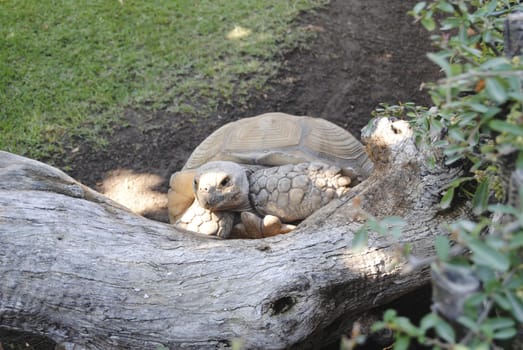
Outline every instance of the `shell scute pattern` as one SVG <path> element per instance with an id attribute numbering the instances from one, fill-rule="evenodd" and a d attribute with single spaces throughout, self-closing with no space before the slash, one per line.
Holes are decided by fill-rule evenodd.
<path id="1" fill-rule="evenodd" d="M 348 189 L 350 179 L 342 175 L 340 167 L 314 162 L 293 165 L 282 167 L 271 168 L 255 172 L 249 177 L 253 189 L 250 194 L 250 199 L 256 211 L 263 215 L 276 215 L 285 222 L 292 222 L 304 218 L 337 196 L 344 194 Z M 267 177 L 265 190 L 256 185 L 258 179 Z"/>
<path id="2" fill-rule="evenodd" d="M 191 187 L 195 174 L 207 164 L 214 161 L 231 161 L 244 167 L 249 179 L 248 191 L 241 191 L 247 195 L 246 201 L 251 203 L 239 207 L 244 208 L 252 205 L 259 215 L 275 215 L 285 223 L 301 220 L 333 199 L 344 194 L 348 189 L 349 184 L 353 186 L 370 175 L 373 165 L 365 153 L 363 145 L 354 137 L 341 127 L 322 119 L 294 116 L 281 113 L 269 113 L 258 116 L 239 120 L 225 125 L 214 132 L 195 149 L 182 170 L 173 175 L 169 197 L 169 213 L 171 222 L 189 230 L 211 234 L 217 230 L 222 232 L 229 230 L 234 218 L 234 209 L 230 212 L 212 212 L 206 209 L 193 207 L 195 195 Z M 201 204 L 209 208 L 208 203 Z"/>

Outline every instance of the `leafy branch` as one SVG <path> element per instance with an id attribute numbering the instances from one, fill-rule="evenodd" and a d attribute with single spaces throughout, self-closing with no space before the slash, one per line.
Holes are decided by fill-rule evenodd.
<path id="1" fill-rule="evenodd" d="M 429 84 L 433 107 L 427 108 L 408 103 L 395 106 L 384 106 L 376 111 L 375 115 L 409 118 L 416 130 L 417 141 L 441 150 L 445 164 L 464 168 L 465 175 L 451 182 L 441 197 L 441 209 L 452 210 L 453 202 L 458 195 L 469 199 L 472 207 L 471 219 L 449 223 L 446 236 L 437 237 L 435 243 L 436 257 L 422 260 L 409 257 L 413 269 L 431 264 L 433 275 L 442 277 L 442 266 L 463 271 L 463 277 L 477 281 L 478 290 L 454 300 L 463 310 L 452 310 L 457 316 L 439 314 L 437 309 L 423 317 L 418 327 L 392 310 L 386 312 L 382 321 L 375 324 L 374 330 L 388 328 L 395 332 L 394 350 L 406 349 L 412 341 L 438 349 L 504 349 L 523 326 L 523 175 L 518 177 L 513 174 L 523 174 L 523 67 L 520 51 L 511 58 L 502 57 L 504 28 L 507 17 L 523 9 L 519 1 L 503 0 L 434 0 L 417 2 L 410 14 L 428 30 L 433 32 L 432 41 L 439 51 L 427 55 L 439 67 L 445 77 L 433 84 Z M 466 283 L 455 275 L 453 284 Z M 373 222 L 371 226 L 379 231 L 380 222 Z"/>

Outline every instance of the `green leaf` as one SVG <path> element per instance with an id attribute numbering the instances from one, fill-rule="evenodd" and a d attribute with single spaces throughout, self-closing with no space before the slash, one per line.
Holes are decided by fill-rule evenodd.
<path id="1" fill-rule="evenodd" d="M 500 294 L 496 293 L 492 295 L 492 297 L 498 306 L 507 311 L 510 310 L 510 306 L 509 300 Z"/>
<path id="2" fill-rule="evenodd" d="M 486 78 L 486 82 L 485 89 L 489 97 L 497 103 L 502 104 L 507 101 L 508 97 L 508 94 L 505 88 L 498 78 Z"/>
<path id="3" fill-rule="evenodd" d="M 465 131 L 463 130 L 458 129 L 454 128 L 450 128 L 448 132 L 451 139 L 458 141 L 465 142 Z"/>
<path id="4" fill-rule="evenodd" d="M 448 209 L 450 206 L 454 197 L 454 195 L 455 187 L 452 187 L 448 189 L 443 196 L 440 202 L 440 207 L 443 209 Z"/>
<path id="5" fill-rule="evenodd" d="M 479 328 L 475 321 L 468 317 L 464 316 L 460 316 L 458 319 L 458 322 L 467 328 L 475 332 L 476 332 L 480 329 Z"/>
<path id="6" fill-rule="evenodd" d="M 441 319 L 436 323 L 435 328 L 437 335 L 446 341 L 446 342 L 451 343 L 451 344 L 455 342 L 455 333 L 453 329 L 448 323 Z"/>
<path id="7" fill-rule="evenodd" d="M 452 5 L 449 3 L 445 1 L 441 1 L 443 2 L 439 2 L 437 6 L 438 9 L 444 12 L 450 13 L 454 13 L 454 9 Z"/>
<path id="8" fill-rule="evenodd" d="M 449 257 L 450 247 L 448 238 L 445 236 L 437 236 L 435 239 L 435 246 L 437 255 L 439 260 L 446 261 Z"/>
<path id="9" fill-rule="evenodd" d="M 477 276 L 482 282 L 487 283 L 492 280 L 496 280 L 496 271 L 490 268 L 491 267 L 480 266 L 476 266 L 475 268 L 475 272 Z M 471 299 L 475 299 L 473 296 L 467 300 L 468 303 Z M 480 296 L 483 294 L 479 294 Z"/>
<path id="10" fill-rule="evenodd" d="M 471 296 L 467 298 L 466 303 L 465 303 L 467 307 L 469 306 L 473 308 L 477 309 L 482 305 L 484 304 L 487 298 L 487 296 L 483 293 L 476 293 Z M 474 274 L 474 273 L 471 268 L 470 270 L 469 268 L 469 274 Z M 491 278 L 495 278 L 494 274 Z M 477 271 L 475 274 L 478 275 Z M 476 269 L 476 271 L 478 270 L 480 269 Z M 479 287 L 479 283 L 478 281 L 478 285 Z"/>
<path id="11" fill-rule="evenodd" d="M 394 343 L 393 350 L 407 350 L 409 346 L 410 342 L 410 338 L 409 337 L 404 335 L 400 335 L 399 337 L 398 335 Z"/>
<path id="12" fill-rule="evenodd" d="M 391 322 L 396 318 L 397 314 L 396 310 L 392 309 L 387 309 L 384 314 L 383 316 L 383 320 L 386 322 Z"/>
<path id="13" fill-rule="evenodd" d="M 464 230 L 468 232 L 475 232 L 478 228 L 478 226 L 476 222 L 469 220 L 459 220 L 456 225 L 460 230 Z"/>
<path id="14" fill-rule="evenodd" d="M 507 79 L 510 89 L 514 91 L 520 91 L 521 81 L 517 76 L 511 76 L 513 77 L 508 77 L 508 79 Z M 511 67 L 510 64 L 509 67 Z"/>
<path id="15" fill-rule="evenodd" d="M 492 204 L 487 207 L 488 210 L 494 212 L 502 214 L 508 214 L 517 216 L 520 212 L 519 210 L 514 207 L 507 205 L 496 204 Z"/>
<path id="16" fill-rule="evenodd" d="M 479 50 L 473 47 L 468 46 L 464 45 L 461 45 L 462 49 L 465 51 L 478 58 L 482 57 L 482 52 Z"/>
<path id="17" fill-rule="evenodd" d="M 484 342 L 481 342 L 472 349 L 477 350 L 491 350 L 490 345 Z M 470 350 L 470 348 L 468 347 L 465 349 Z"/>
<path id="18" fill-rule="evenodd" d="M 439 148 L 444 148 L 448 146 L 449 144 L 448 140 L 438 140 L 433 143 L 433 146 Z"/>
<path id="19" fill-rule="evenodd" d="M 500 132 L 502 132 L 517 136 L 523 136 L 523 127 L 504 121 L 496 119 L 489 121 L 489 127 L 494 130 Z"/>
<path id="20" fill-rule="evenodd" d="M 420 323 L 420 329 L 422 333 L 424 333 L 429 329 L 434 327 L 439 320 L 439 318 L 436 314 L 432 313 L 425 315 L 422 319 Z"/>
<path id="21" fill-rule="evenodd" d="M 413 13 L 413 14 L 417 15 L 425 8 L 426 4 L 426 2 L 422 1 L 424 2 L 420 2 L 415 5 L 412 11 Z"/>
<path id="22" fill-rule="evenodd" d="M 510 266 L 510 261 L 508 256 L 496 250 L 484 243 L 480 240 L 475 238 L 471 238 L 467 243 L 473 254 L 472 258 L 475 263 L 479 265 L 489 267 L 502 272 L 507 271 Z"/>
<path id="23" fill-rule="evenodd" d="M 493 334 L 493 338 L 495 339 L 499 339 L 503 340 L 513 338 L 516 334 L 517 333 L 516 328 L 512 327 L 511 328 L 507 328 L 499 331 L 497 331 Z"/>
<path id="24" fill-rule="evenodd" d="M 481 119 L 484 121 L 489 120 L 500 112 L 501 110 L 500 108 L 492 106 L 490 106 L 486 112 L 485 111 L 481 117 Z"/>
<path id="25" fill-rule="evenodd" d="M 389 328 L 388 327 L 387 323 L 382 321 L 377 321 L 372 324 L 370 329 L 371 331 L 372 332 L 376 332 L 385 329 Z"/>
<path id="26" fill-rule="evenodd" d="M 428 31 L 432 31 L 435 29 L 436 25 L 436 24 L 433 18 L 431 17 L 423 17 L 421 21 L 421 23 Z"/>
<path id="27" fill-rule="evenodd" d="M 408 318 L 404 317 L 398 317 L 396 320 L 396 324 L 402 331 L 410 336 L 415 336 L 419 335 L 419 331 L 418 330 L 411 322 Z"/>
<path id="28" fill-rule="evenodd" d="M 504 238 L 498 235 L 488 235 L 484 237 L 484 239 L 485 243 L 491 247 L 499 251 L 503 251 L 506 246 L 506 242 L 507 243 Z"/>
<path id="29" fill-rule="evenodd" d="M 444 55 L 440 54 L 432 53 L 428 53 L 427 56 L 428 58 L 439 66 L 440 66 L 447 76 L 450 76 L 451 72 L 451 66 L 447 60 L 447 54 Z"/>
<path id="30" fill-rule="evenodd" d="M 497 9 L 498 3 L 497 1 L 492 1 L 489 3 L 490 2 L 486 2 L 485 8 L 487 16 L 488 15 L 492 15 L 493 12 Z"/>
<path id="31" fill-rule="evenodd" d="M 489 325 L 483 324 L 482 324 L 480 328 L 480 332 L 484 334 L 486 338 L 492 338 L 494 332 L 495 331 L 488 326 Z"/>
<path id="32" fill-rule="evenodd" d="M 380 225 L 386 230 L 385 235 L 388 231 L 388 234 L 392 236 L 393 238 L 398 239 L 401 235 L 403 226 L 405 225 L 405 221 L 400 217 L 396 216 L 390 216 L 392 217 L 387 217 L 381 220 Z"/>
<path id="33" fill-rule="evenodd" d="M 501 70 L 506 70 L 511 68 L 511 66 L 506 58 L 502 57 L 496 57 L 488 60 L 480 66 L 479 67 L 480 69 L 485 70 L 489 70 L 491 69 L 496 70 L 503 69 Z"/>
<path id="34" fill-rule="evenodd" d="M 357 251 L 360 250 L 364 249 L 368 247 L 368 235 L 367 231 L 365 227 L 362 227 L 356 232 L 352 241 L 352 249 Z"/>
<path id="35" fill-rule="evenodd" d="M 466 104 L 474 111 L 482 113 L 486 113 L 488 110 L 488 106 L 487 106 L 484 104 L 477 102 L 470 102 Z"/>
<path id="36" fill-rule="evenodd" d="M 507 291 L 506 294 L 507 299 L 511 307 L 510 311 L 511 311 L 513 315 L 519 322 L 523 322 L 523 304 L 519 297 L 515 296 L 511 291 Z"/>
<path id="37" fill-rule="evenodd" d="M 231 344 L 231 350 L 240 350 L 244 348 L 244 341 L 240 338 L 233 338 Z"/>
<path id="38" fill-rule="evenodd" d="M 473 127 L 477 125 L 477 123 L 480 118 L 480 117 L 477 112 L 476 114 L 474 111 L 469 111 L 471 112 L 466 112 L 461 114 L 459 117 L 458 125 L 461 126 L 469 126 Z M 472 100 L 468 101 L 464 101 L 463 106 L 472 106 L 470 105 L 477 103 Z M 487 108 L 481 113 L 485 113 L 489 109 Z"/>
<path id="39" fill-rule="evenodd" d="M 511 279 L 507 282 L 509 283 L 505 283 L 505 286 L 510 290 L 514 289 L 518 291 L 518 295 L 521 292 L 523 284 L 523 275 L 519 274 L 515 275 L 513 275 Z"/>
<path id="40" fill-rule="evenodd" d="M 463 65 L 461 64 L 451 64 L 451 76 L 459 75 L 459 74 L 463 73 Z"/>
<path id="41" fill-rule="evenodd" d="M 489 319 L 484 323 L 494 330 L 498 330 L 500 329 L 513 327 L 515 325 L 515 321 L 513 319 L 505 317 L 499 317 L 495 318 Z"/>
<path id="42" fill-rule="evenodd" d="M 485 211 L 487 207 L 488 203 L 489 189 L 489 182 L 487 181 L 482 181 L 479 185 L 476 191 L 472 200 L 473 210 L 474 214 L 479 215 Z"/>
<path id="43" fill-rule="evenodd" d="M 443 19 L 442 24 L 441 30 L 444 31 L 450 30 L 451 29 L 456 28 L 460 26 L 461 22 L 460 18 L 454 17 L 451 17 Z"/>
<path id="44" fill-rule="evenodd" d="M 512 238 L 509 243 L 509 249 L 515 249 L 523 247 L 523 232 L 520 232 L 512 236 Z"/>
<path id="45" fill-rule="evenodd" d="M 490 293 L 494 292 L 494 291 L 502 289 L 502 285 L 500 280 L 494 278 L 484 282 L 484 287 L 482 288 L 486 291 L 484 292 Z"/>
<path id="46" fill-rule="evenodd" d="M 402 218 L 398 216 L 389 216 L 391 217 L 387 217 L 381 220 L 381 224 L 387 226 L 404 226 L 405 224 L 405 220 Z"/>
<path id="47" fill-rule="evenodd" d="M 469 350 L 471 349 L 467 346 L 459 344 L 456 345 L 451 349 L 456 350 Z M 481 350 L 479 349 L 474 349 L 477 350 Z"/>
<path id="48" fill-rule="evenodd" d="M 465 157 L 460 153 L 455 153 L 457 154 L 447 156 L 445 160 L 445 164 L 448 165 L 450 165 L 459 160 L 463 159 Z"/>

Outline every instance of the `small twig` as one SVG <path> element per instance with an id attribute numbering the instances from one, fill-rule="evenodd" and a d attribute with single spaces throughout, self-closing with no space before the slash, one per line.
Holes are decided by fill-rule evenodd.
<path id="1" fill-rule="evenodd" d="M 448 349 L 450 350 L 455 348 L 453 344 L 448 344 L 443 342 L 436 338 L 426 338 L 424 343 L 423 345 L 431 346 L 435 346 L 440 348 L 443 349 Z"/>

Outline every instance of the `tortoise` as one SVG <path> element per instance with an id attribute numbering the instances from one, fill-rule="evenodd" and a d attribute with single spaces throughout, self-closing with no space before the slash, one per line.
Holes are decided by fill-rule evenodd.
<path id="1" fill-rule="evenodd" d="M 259 237 L 287 232 L 294 228 L 293 223 L 303 219 L 332 199 L 346 193 L 349 184 L 353 186 L 368 177 L 372 171 L 373 164 L 366 154 L 363 145 L 346 130 L 324 119 L 280 113 L 267 113 L 226 124 L 211 134 L 194 150 L 182 170 L 171 175 L 168 197 L 169 222 L 187 230 L 227 238 L 234 234 L 247 237 Z M 242 224 L 233 229 L 233 224 L 240 211 Z M 260 218 L 254 212 L 264 217 Z"/>

